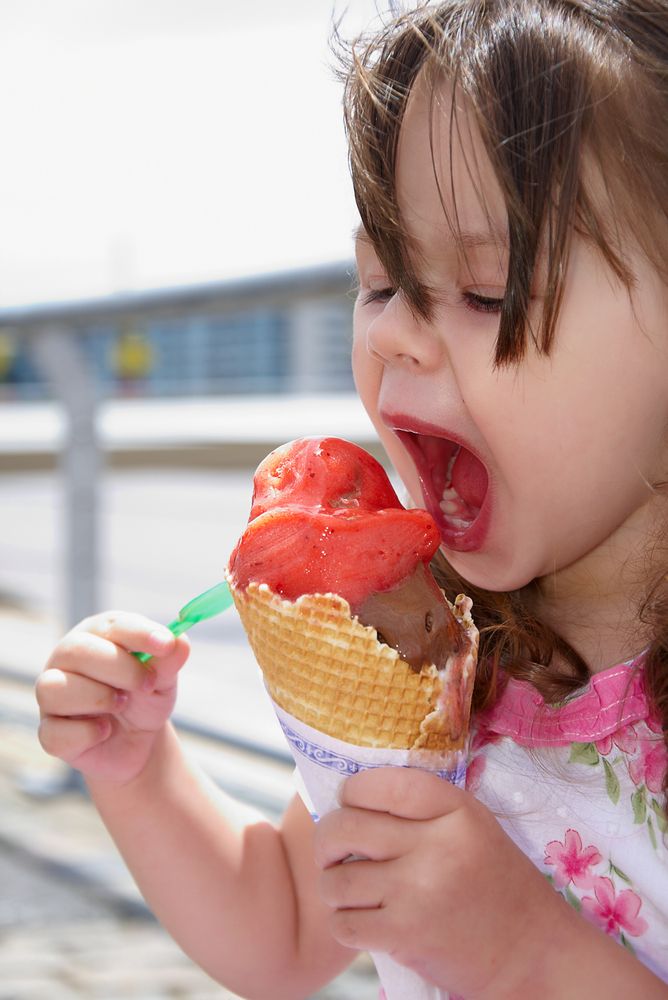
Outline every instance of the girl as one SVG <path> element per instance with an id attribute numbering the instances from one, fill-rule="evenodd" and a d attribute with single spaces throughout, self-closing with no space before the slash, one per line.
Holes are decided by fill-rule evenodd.
<path id="1" fill-rule="evenodd" d="M 354 57 L 345 95 L 352 170 L 362 223 L 357 239 L 360 288 L 355 314 L 354 368 L 359 392 L 412 498 L 430 509 L 443 535 L 441 574 L 447 592 L 469 591 L 483 636 L 468 791 L 416 770 L 386 769 L 358 774 L 344 785 L 341 808 L 314 826 L 297 798 L 277 830 L 260 821 L 236 828 L 228 803 L 216 799 L 188 769 L 168 720 L 187 645 L 150 621 L 125 613 L 87 619 L 59 644 L 38 684 L 42 744 L 85 773 L 95 802 L 155 912 L 187 952 L 223 984 L 249 998 L 303 998 L 346 966 L 353 948 L 387 951 L 443 989 L 468 999 L 668 997 L 668 853 L 666 849 L 666 735 L 668 731 L 668 609 L 666 601 L 668 406 L 668 10 L 658 0 L 452 0 L 402 17 Z M 138 648 L 156 655 L 149 672 L 127 652 Z"/>

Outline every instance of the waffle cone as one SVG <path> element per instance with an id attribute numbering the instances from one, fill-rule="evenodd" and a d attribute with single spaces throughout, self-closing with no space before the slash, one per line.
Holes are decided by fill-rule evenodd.
<path id="1" fill-rule="evenodd" d="M 334 594 L 304 595 L 293 602 L 282 599 L 263 584 L 252 583 L 243 591 L 229 581 L 233 598 L 267 688 L 274 702 L 294 717 L 329 736 L 359 746 L 417 750 L 446 751 L 462 749 L 466 743 L 477 636 L 466 605 L 461 616 L 464 652 L 454 653 L 441 671 L 430 665 L 415 673 L 395 650 L 378 641 L 375 628 L 361 625 L 351 614 L 348 602 Z"/>

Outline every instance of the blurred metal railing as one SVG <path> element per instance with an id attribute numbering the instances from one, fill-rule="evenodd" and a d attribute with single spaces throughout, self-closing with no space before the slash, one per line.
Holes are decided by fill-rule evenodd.
<path id="1" fill-rule="evenodd" d="M 65 505 L 65 564 L 63 568 L 66 622 L 71 625 L 94 611 L 98 605 L 98 488 L 104 457 L 97 432 L 97 413 L 101 398 L 101 388 L 81 348 L 80 333 L 93 325 L 126 318 L 130 321 L 216 314 L 220 316 L 262 306 L 288 308 L 294 317 L 291 362 L 294 368 L 294 388 L 307 392 L 319 387 L 327 365 L 322 363 L 327 338 L 314 336 L 319 304 L 350 294 L 351 264 L 342 263 L 234 281 L 126 294 L 97 299 L 39 305 L 0 310 L 0 327 L 27 337 L 35 359 L 66 416 L 66 431 L 60 459 Z"/>

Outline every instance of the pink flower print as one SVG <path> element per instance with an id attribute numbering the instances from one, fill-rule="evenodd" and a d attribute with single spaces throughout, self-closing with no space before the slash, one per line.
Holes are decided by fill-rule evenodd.
<path id="1" fill-rule="evenodd" d="M 581 888 L 591 888 L 596 880 L 596 876 L 590 871 L 591 867 L 599 863 L 603 857 L 592 844 L 583 849 L 582 841 L 578 832 L 572 829 L 568 829 L 565 834 L 564 843 L 557 840 L 547 843 L 544 860 L 546 865 L 555 866 L 554 883 L 557 888 L 562 888 L 571 882 Z"/>
<path id="2" fill-rule="evenodd" d="M 606 877 L 597 877 L 594 882 L 595 898 L 585 896 L 582 900 L 582 912 L 592 922 L 596 924 L 609 934 L 614 934 L 624 931 L 635 938 L 647 932 L 648 924 L 639 914 L 642 902 L 638 894 L 628 888 L 616 895 L 612 880 Z"/>
<path id="3" fill-rule="evenodd" d="M 616 732 L 605 736 L 595 741 L 595 745 L 599 753 L 603 756 L 607 756 L 614 745 L 624 753 L 630 754 L 636 752 L 638 748 L 638 735 L 633 725 L 629 724 Z"/>
<path id="4" fill-rule="evenodd" d="M 665 744 L 661 741 L 647 740 L 642 743 L 641 753 L 629 763 L 629 772 L 632 780 L 636 786 L 644 784 L 651 793 L 661 793 L 664 774 L 668 766 L 668 754 Z"/>

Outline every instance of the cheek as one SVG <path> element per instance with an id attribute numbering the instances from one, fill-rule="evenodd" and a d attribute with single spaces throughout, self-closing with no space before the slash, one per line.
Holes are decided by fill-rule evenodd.
<path id="1" fill-rule="evenodd" d="M 353 319 L 352 369 L 356 387 L 363 404 L 376 425 L 377 409 L 383 370 L 381 363 L 372 357 L 367 348 L 367 342 L 366 327 L 361 320 L 356 308 Z"/>
<path id="2" fill-rule="evenodd" d="M 367 347 L 366 329 L 356 311 L 354 315 L 352 359 L 352 367 L 356 387 L 361 400 L 375 428 L 379 438 L 392 464 L 416 505 L 422 506 L 422 492 L 414 465 L 392 431 L 388 429 L 379 417 L 379 404 L 383 375 L 383 365 L 370 354 Z"/>

